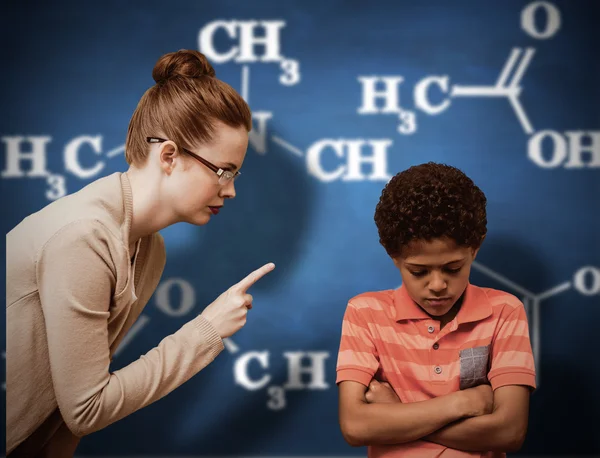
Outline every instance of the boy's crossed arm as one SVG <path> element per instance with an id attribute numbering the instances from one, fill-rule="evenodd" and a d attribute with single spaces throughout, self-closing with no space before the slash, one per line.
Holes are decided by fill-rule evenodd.
<path id="1" fill-rule="evenodd" d="M 530 391 L 528 386 L 510 385 L 497 388 L 493 393 L 493 410 L 490 414 L 469 418 L 446 426 L 423 439 L 449 447 L 466 451 L 491 451 L 514 452 L 520 449 L 524 441 L 527 429 Z"/>
<path id="2" fill-rule="evenodd" d="M 365 397 L 366 387 L 361 383 L 350 381 L 344 381 L 339 384 L 339 415 L 341 429 L 345 439 L 350 445 L 357 446 L 384 444 L 397 444 L 410 442 L 423 438 L 453 422 L 466 418 L 483 415 L 492 411 L 493 397 L 489 387 L 479 387 L 453 393 L 426 401 L 403 404 L 399 402 L 381 401 L 386 397 L 381 389 L 380 402 L 369 402 Z"/>
<path id="3" fill-rule="evenodd" d="M 370 405 L 391 406 L 391 409 L 372 410 L 369 417 L 362 420 L 382 425 L 387 425 L 387 436 L 382 434 L 383 428 L 363 423 L 366 429 L 362 435 L 366 442 L 355 445 L 396 444 L 422 439 L 459 450 L 470 451 L 496 451 L 509 452 L 518 450 L 523 443 L 527 428 L 530 391 L 528 387 L 514 385 L 497 388 L 493 394 L 490 386 L 484 385 L 425 401 L 407 404 L 402 404 L 390 386 L 373 380 L 367 392 L 363 385 L 355 383 L 356 394 L 362 391 L 363 401 Z M 448 408 L 455 409 L 455 414 L 468 413 L 457 419 L 451 419 L 439 428 L 435 428 L 445 417 Z M 418 413 L 414 416 L 407 408 L 402 411 L 406 416 L 401 420 L 399 410 L 403 406 L 412 406 Z M 342 418 L 342 405 L 350 400 L 350 395 L 342 399 L 342 390 L 340 385 L 340 418 Z M 489 403 L 481 411 L 481 403 L 484 399 Z M 402 425 L 395 424 L 394 419 L 407 422 Z"/>

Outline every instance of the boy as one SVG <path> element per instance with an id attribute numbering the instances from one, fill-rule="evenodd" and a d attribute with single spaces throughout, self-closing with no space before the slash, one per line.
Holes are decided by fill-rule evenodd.
<path id="1" fill-rule="evenodd" d="M 461 170 L 447 165 L 428 163 L 412 167 L 398 174 L 385 186 L 375 212 L 375 219 L 381 243 L 401 273 L 402 286 L 395 290 L 364 293 L 350 300 L 344 316 L 337 368 L 340 426 L 346 441 L 353 446 L 368 445 L 368 457 L 403 458 L 501 457 L 521 447 L 527 429 L 530 392 L 535 389 L 535 371 L 524 305 L 515 297 L 505 292 L 469 284 L 470 267 L 486 235 L 486 196 Z"/>

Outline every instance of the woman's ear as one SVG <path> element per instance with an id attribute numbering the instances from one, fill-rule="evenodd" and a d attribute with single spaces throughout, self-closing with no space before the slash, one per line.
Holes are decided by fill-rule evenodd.
<path id="1" fill-rule="evenodd" d="M 168 175 L 171 174 L 180 156 L 177 147 L 174 142 L 170 141 L 166 141 L 160 145 L 160 148 L 158 154 L 160 168 Z"/>

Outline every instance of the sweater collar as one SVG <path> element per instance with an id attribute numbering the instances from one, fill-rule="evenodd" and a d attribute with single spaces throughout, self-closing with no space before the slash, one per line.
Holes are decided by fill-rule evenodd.
<path id="1" fill-rule="evenodd" d="M 135 253 L 129 253 L 131 228 L 133 217 L 133 195 L 130 181 L 126 173 L 121 173 L 120 175 L 121 187 L 123 199 L 123 208 L 124 216 L 122 228 L 122 233 L 123 241 L 130 260 Z M 150 243 L 152 239 L 152 233 L 139 241 L 140 245 L 137 255 L 137 259 L 135 263 L 134 284 L 137 284 L 138 281 L 145 263 Z"/>

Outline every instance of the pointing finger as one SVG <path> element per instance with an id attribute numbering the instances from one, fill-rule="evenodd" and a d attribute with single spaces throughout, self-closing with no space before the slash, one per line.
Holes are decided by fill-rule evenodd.
<path id="1" fill-rule="evenodd" d="M 272 271 L 275 267 L 274 263 L 269 263 L 251 273 L 246 277 L 234 286 L 239 289 L 244 293 L 261 278 L 268 273 Z"/>

